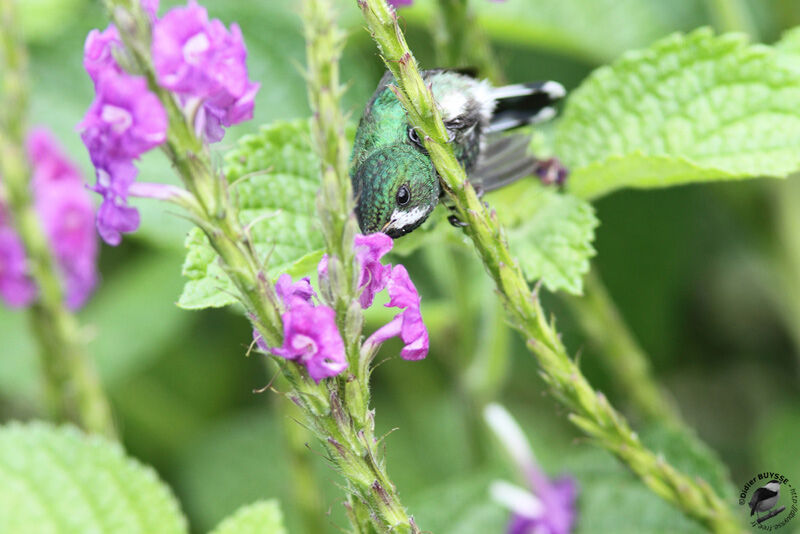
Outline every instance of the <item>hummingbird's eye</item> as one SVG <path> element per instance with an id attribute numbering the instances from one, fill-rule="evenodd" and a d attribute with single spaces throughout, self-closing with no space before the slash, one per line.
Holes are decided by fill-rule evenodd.
<path id="1" fill-rule="evenodd" d="M 399 189 L 396 196 L 397 204 L 400 206 L 405 206 L 410 200 L 410 193 L 406 185 L 402 185 Z"/>
<path id="2" fill-rule="evenodd" d="M 411 141 L 419 146 L 422 146 L 422 143 L 414 127 L 410 127 L 408 131 L 408 136 Z"/>

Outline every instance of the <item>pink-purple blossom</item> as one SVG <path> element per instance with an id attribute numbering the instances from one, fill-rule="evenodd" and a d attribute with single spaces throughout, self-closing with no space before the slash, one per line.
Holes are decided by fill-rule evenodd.
<path id="1" fill-rule="evenodd" d="M 139 212 L 127 203 L 129 190 L 138 172 L 133 162 L 142 154 L 164 142 L 166 138 L 167 122 L 166 113 L 156 95 L 149 91 L 144 78 L 110 72 L 98 78 L 96 96 L 79 126 L 82 138 L 96 169 L 97 182 L 93 189 L 104 197 L 97 215 L 97 228 L 103 240 L 112 245 L 120 244 L 122 233 L 132 232 L 139 227 Z"/>
<path id="2" fill-rule="evenodd" d="M 361 292 L 359 299 L 361 306 L 365 309 L 370 307 L 374 299 L 374 295 L 385 288 L 392 269 L 391 265 L 382 265 L 379 260 L 392 249 L 393 241 L 389 236 L 383 233 L 375 233 L 368 235 L 357 234 L 354 239 L 354 248 L 356 259 L 360 266 L 359 285 Z"/>
<path id="3" fill-rule="evenodd" d="M 276 293 L 282 302 L 285 311 L 282 315 L 284 331 L 283 346 L 271 349 L 260 334 L 254 329 L 253 336 L 258 347 L 262 350 L 296 362 L 306 368 L 310 377 L 318 383 L 322 379 L 337 375 L 347 367 L 343 341 L 335 321 L 335 312 L 327 306 L 314 304 L 315 293 L 307 277 L 294 282 L 289 274 L 282 274 L 278 279 L 275 286 Z"/>
<path id="4" fill-rule="evenodd" d="M 336 324 L 334 310 L 324 305 L 314 305 L 297 298 L 287 312 L 282 315 L 284 338 L 282 347 L 270 349 L 273 354 L 292 360 L 306 367 L 311 378 L 318 384 L 320 380 L 340 374 L 347 366 L 343 341 Z"/>
<path id="5" fill-rule="evenodd" d="M 393 267 L 387 284 L 390 300 L 385 306 L 390 307 L 404 308 L 402 312 L 398 314 L 388 323 L 373 333 L 366 343 L 379 344 L 395 336 L 400 336 L 405 345 L 401 351 L 401 358 L 408 360 L 419 360 L 425 358 L 429 349 L 429 336 L 420 311 L 420 297 L 404 266 L 399 264 Z"/>
<path id="6" fill-rule="evenodd" d="M 577 482 L 571 477 L 565 475 L 551 481 L 538 465 L 532 450 L 522 430 L 510 414 L 499 404 L 490 404 L 485 409 L 484 416 L 487 423 L 514 461 L 514 470 L 522 475 L 527 487 L 523 488 L 504 481 L 495 481 L 489 490 L 496 501 L 511 510 L 512 516 L 507 528 L 507 534 L 570 534 L 575 524 L 577 515 L 576 502 L 578 491 Z"/>
<path id="7" fill-rule="evenodd" d="M 280 275 L 276 283 L 275 288 L 277 294 L 288 310 L 296 298 L 307 303 L 312 303 L 312 298 L 316 295 L 310 283 L 310 279 L 307 277 L 302 278 L 296 282 L 292 282 L 292 277 L 285 273 Z"/>
<path id="8" fill-rule="evenodd" d="M 99 82 L 100 78 L 110 75 L 121 75 L 123 72 L 113 55 L 114 48 L 123 46 L 118 31 L 112 24 L 101 32 L 96 29 L 91 30 L 88 35 L 84 47 L 84 54 L 83 65 L 96 87 Z"/>
<path id="9" fill-rule="evenodd" d="M 27 262 L 24 247 L 16 232 L 8 224 L 8 217 L 2 205 L 0 205 L 0 296 L 10 307 L 25 307 L 36 297 L 36 288 L 28 273 Z"/>
<path id="10" fill-rule="evenodd" d="M 26 145 L 32 171 L 31 189 L 35 210 L 47 238 L 65 288 L 65 300 L 69 308 L 76 309 L 85 303 L 96 285 L 97 240 L 94 231 L 94 209 L 80 173 L 75 165 L 70 162 L 50 133 L 42 128 L 35 128 L 29 134 Z M 0 205 L 0 295 L 11 306 L 17 307 L 29 305 L 36 296 L 36 287 L 30 276 L 23 244 L 11 226 L 8 215 Z"/>
<path id="11" fill-rule="evenodd" d="M 198 109 L 196 118 L 198 129 L 202 131 L 209 142 L 220 141 L 224 134 L 223 126 L 227 127 L 252 118 L 254 99 L 260 85 L 249 80 L 246 64 L 247 53 L 239 26 L 234 23 L 229 30 L 217 19 L 209 20 L 205 8 L 190 0 L 187 6 L 173 9 L 156 22 L 153 31 L 153 58 L 159 84 L 181 96 L 184 102 L 188 105 L 199 100 L 202 104 Z"/>

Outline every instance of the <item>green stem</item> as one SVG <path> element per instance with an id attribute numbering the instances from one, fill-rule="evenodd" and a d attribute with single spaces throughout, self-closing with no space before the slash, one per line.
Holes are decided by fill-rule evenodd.
<path id="1" fill-rule="evenodd" d="M 110 407 L 89 357 L 75 317 L 66 309 L 57 268 L 32 203 L 30 188 L 30 173 L 23 147 L 27 104 L 26 52 L 17 31 L 13 0 L 0 0 L 0 34 L 2 58 L 0 64 L 3 73 L 0 103 L 0 174 L 14 226 L 25 248 L 31 275 L 38 289 L 38 295 L 30 311 L 31 324 L 39 347 L 48 407 L 55 419 L 73 419 L 88 431 L 115 437 Z"/>
<path id="2" fill-rule="evenodd" d="M 758 35 L 758 30 L 747 6 L 745 0 L 706 0 L 708 9 L 710 12 L 716 28 L 722 32 L 744 32 L 756 40 Z"/>
<path id="3" fill-rule="evenodd" d="M 612 373 L 615 384 L 627 395 L 638 414 L 647 420 L 667 423 L 674 427 L 681 427 L 682 423 L 677 408 L 654 379 L 648 358 L 635 339 L 621 315 L 598 274 L 593 270 L 584 279 L 584 296 L 562 295 L 562 299 L 567 305 L 588 337 L 595 345 L 604 362 Z"/>
<path id="4" fill-rule="evenodd" d="M 569 356 L 553 324 L 547 320 L 536 294 L 531 292 L 519 266 L 508 249 L 502 226 L 478 198 L 455 157 L 432 94 L 421 78 L 416 62 L 407 45 L 394 13 L 383 0 L 358 0 L 367 24 L 387 66 L 392 72 L 398 84 L 395 92 L 407 112 L 411 124 L 423 133 L 424 144 L 442 181 L 442 187 L 455 208 L 460 219 L 468 224 L 465 228 L 486 268 L 494 280 L 511 324 L 525 336 L 529 348 L 537 358 L 543 377 L 551 387 L 554 395 L 571 413 L 568 418 L 583 431 L 629 466 L 651 490 L 675 505 L 684 513 L 715 532 L 740 532 L 741 527 L 725 503 L 704 480 L 694 479 L 678 471 L 643 445 L 621 414 L 616 411 L 602 394 L 594 390 Z"/>
<path id="5" fill-rule="evenodd" d="M 357 532 L 390 532 L 417 533 L 418 528 L 401 503 L 394 484 L 390 481 L 374 430 L 373 414 L 369 406 L 369 359 L 361 359 L 361 336 L 364 319 L 358 299 L 358 278 L 360 271 L 354 256 L 353 241 L 358 229 L 353 213 L 354 203 L 348 169 L 349 154 L 344 128 L 347 121 L 341 110 L 341 96 L 344 91 L 339 82 L 339 62 L 345 38 L 335 23 L 333 6 L 331 0 L 304 0 L 302 14 L 306 33 L 307 81 L 309 101 L 312 112 L 312 136 L 321 164 L 322 183 L 317 204 L 328 255 L 328 280 L 320 280 L 323 297 L 336 310 L 339 327 L 344 336 L 347 357 L 353 375 L 340 376 L 330 381 L 332 410 L 339 415 L 325 421 L 310 421 L 347 480 L 350 493 L 348 504 L 350 518 Z"/>

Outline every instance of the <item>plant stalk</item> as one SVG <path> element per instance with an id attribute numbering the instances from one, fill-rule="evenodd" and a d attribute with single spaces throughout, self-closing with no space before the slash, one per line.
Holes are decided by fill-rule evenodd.
<path id="1" fill-rule="evenodd" d="M 317 205 L 327 249 L 330 276 L 329 287 L 323 287 L 323 295 L 337 312 L 337 321 L 344 338 L 347 357 L 353 375 L 337 377 L 330 381 L 332 407 L 339 416 L 333 418 L 337 428 L 321 428 L 312 421 L 332 458 L 338 463 L 347 480 L 350 493 L 348 504 L 351 519 L 357 532 L 368 532 L 373 528 L 380 532 L 417 533 L 418 528 L 401 503 L 394 484 L 390 481 L 374 430 L 374 414 L 369 405 L 369 360 L 361 360 L 361 336 L 364 320 L 358 297 L 359 267 L 354 257 L 353 240 L 358 228 L 353 212 L 354 202 L 348 168 L 349 152 L 344 129 L 347 121 L 341 110 L 341 97 L 344 91 L 339 79 L 339 62 L 344 44 L 344 34 L 336 24 L 331 0 L 304 0 L 302 12 L 306 41 L 308 95 L 312 113 L 311 128 L 313 141 L 321 163 L 322 184 L 318 198 Z"/>
<path id="2" fill-rule="evenodd" d="M 468 223 L 464 230 L 471 239 L 486 268 L 493 279 L 511 324 L 526 337 L 528 348 L 537 358 L 544 380 L 549 384 L 556 399 L 571 411 L 569 419 L 596 442 L 614 454 L 633 470 L 650 489 L 714 532 L 741 532 L 741 527 L 724 502 L 704 480 L 692 478 L 680 472 L 644 446 L 623 417 L 610 404 L 603 394 L 594 390 L 569 356 L 552 322 L 548 321 L 541 307 L 536 292 L 532 292 L 508 247 L 495 213 L 489 211 L 478 198 L 448 144 L 448 137 L 430 90 L 422 80 L 415 60 L 408 47 L 394 11 L 382 0 L 358 0 L 368 27 L 397 83 L 396 94 L 407 112 L 411 124 L 423 134 L 424 143 L 439 174 L 443 188 L 461 220 Z"/>
<path id="3" fill-rule="evenodd" d="M 58 420 L 73 420 L 88 431 L 114 438 L 115 434 L 110 407 L 90 358 L 77 319 L 65 308 L 63 291 L 55 262 L 33 206 L 30 188 L 30 169 L 23 147 L 26 127 L 25 120 L 28 90 L 26 54 L 15 17 L 13 0 L 0 0 L 0 44 L 2 55 L 0 66 L 3 74 L 0 101 L 0 179 L 5 189 L 5 198 L 14 226 L 25 248 L 30 274 L 38 289 L 38 295 L 29 312 L 31 325 L 38 345 L 45 386 L 46 403 L 52 416 Z"/>

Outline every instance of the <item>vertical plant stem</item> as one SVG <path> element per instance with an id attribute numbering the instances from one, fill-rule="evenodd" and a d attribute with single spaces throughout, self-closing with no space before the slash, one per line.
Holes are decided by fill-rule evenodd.
<path id="1" fill-rule="evenodd" d="M 756 39 L 758 32 L 755 23 L 746 4 L 745 0 L 706 0 L 707 6 L 715 25 L 717 29 L 723 32 L 743 32 Z"/>
<path id="2" fill-rule="evenodd" d="M 511 324 L 524 335 L 530 350 L 536 356 L 544 378 L 551 388 L 554 395 L 570 412 L 569 419 L 596 442 L 614 454 L 632 469 L 650 489 L 714 532 L 740 532 L 741 527 L 726 504 L 704 480 L 692 478 L 680 472 L 644 446 L 623 417 L 610 404 L 604 395 L 594 390 L 569 356 L 553 323 L 548 320 L 541 307 L 537 295 L 531 291 L 505 240 L 504 231 L 495 214 L 489 211 L 478 198 L 448 144 L 448 137 L 430 90 L 422 80 L 416 62 L 408 48 L 394 12 L 383 0 L 357 0 L 368 26 L 388 68 L 392 71 L 398 86 L 395 92 L 407 112 L 410 123 L 422 133 L 425 146 L 440 177 L 444 191 L 454 205 L 460 219 L 467 223 L 465 230 L 494 281 Z"/>
<path id="3" fill-rule="evenodd" d="M 407 515 L 387 474 L 374 432 L 373 411 L 369 409 L 368 362 L 359 358 L 363 316 L 356 297 L 358 272 L 352 247 L 357 227 L 352 216 L 352 197 L 346 172 L 347 158 L 339 100 L 342 91 L 338 81 L 338 59 L 341 48 L 341 34 L 334 24 L 329 0 L 309 0 L 304 5 L 303 15 L 308 42 L 309 94 L 314 115 L 312 132 L 322 164 L 322 185 L 318 203 L 327 248 L 330 287 L 321 291 L 337 313 L 337 321 L 343 336 L 351 373 L 316 383 L 294 362 L 281 362 L 282 371 L 293 387 L 288 397 L 304 411 L 308 426 L 316 433 L 332 462 L 346 479 L 350 497 L 348 509 L 356 533 L 419 533 L 412 517 Z M 283 329 L 279 304 L 271 282 L 267 278 L 248 234 L 242 226 L 225 178 L 213 168 L 208 150 L 171 94 L 157 84 L 151 58 L 151 30 L 149 20 L 137 0 L 104 0 L 125 45 L 126 59 L 133 73 L 145 76 L 167 112 L 169 127 L 164 149 L 193 198 L 181 203 L 204 233 L 220 258 L 223 269 L 235 285 L 239 299 L 254 325 L 270 347 L 282 345 Z"/>
<path id="4" fill-rule="evenodd" d="M 344 130 L 346 120 L 341 110 L 340 100 L 344 90 L 339 82 L 339 61 L 344 43 L 344 35 L 335 24 L 331 0 L 305 0 L 303 4 L 303 19 L 306 33 L 307 83 L 310 106 L 313 113 L 311 124 L 312 136 L 321 164 L 322 184 L 317 204 L 328 254 L 329 286 L 323 293 L 337 312 L 337 321 L 344 338 L 347 357 L 354 374 L 350 377 L 340 376 L 330 382 L 337 387 L 331 394 L 332 409 L 341 415 L 334 418 L 337 427 L 320 436 L 329 441 L 328 452 L 337 462 L 341 462 L 351 491 L 349 502 L 350 517 L 359 532 L 369 532 L 370 526 L 364 522 L 368 518 L 378 532 L 419 532 L 412 517 L 408 516 L 386 471 L 385 463 L 374 432 L 373 412 L 369 406 L 369 362 L 361 359 L 361 335 L 364 319 L 358 296 L 359 267 L 354 256 L 353 241 L 358 229 L 353 212 L 354 203 L 348 169 L 349 153 Z M 341 402 L 339 410 L 334 406 Z"/>
<path id="5" fill-rule="evenodd" d="M 13 0 L 0 0 L 0 33 L 2 84 L 0 99 L 0 182 L 5 187 L 6 199 L 14 226 L 25 248 L 31 275 L 38 289 L 37 298 L 30 310 L 30 321 L 38 344 L 45 385 L 47 404 L 55 419 L 72 419 L 88 431 L 105 435 L 113 438 L 115 434 L 109 404 L 87 352 L 77 320 L 65 307 L 62 289 L 55 262 L 33 206 L 30 189 L 30 171 L 23 147 L 26 124 L 27 94 L 26 55 L 15 18 Z"/>
<path id="6" fill-rule="evenodd" d="M 635 411 L 646 420 L 668 424 L 674 427 L 682 426 L 681 419 L 676 407 L 655 380 L 648 358 L 633 336 L 596 271 L 592 271 L 584 279 L 584 296 L 566 295 L 562 297 L 588 337 L 597 347 L 599 353 L 613 376 L 615 382 L 629 399 Z"/>

